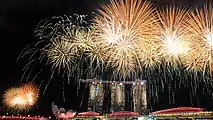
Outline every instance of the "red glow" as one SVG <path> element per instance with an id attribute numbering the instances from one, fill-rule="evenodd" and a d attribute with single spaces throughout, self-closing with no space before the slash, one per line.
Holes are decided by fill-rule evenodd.
<path id="1" fill-rule="evenodd" d="M 179 108 L 174 108 L 162 110 L 151 113 L 154 114 L 166 114 L 173 113 L 186 112 L 201 112 L 204 110 L 200 108 L 186 107 L 177 107 Z"/>
<path id="2" fill-rule="evenodd" d="M 59 112 L 58 117 L 64 119 L 72 118 L 76 116 L 76 113 L 74 112 L 68 112 L 66 113 L 60 113 Z"/>
<path id="3" fill-rule="evenodd" d="M 91 116 L 89 117 L 94 116 L 99 116 L 101 114 L 94 112 L 81 112 L 83 113 L 78 113 L 78 116 L 81 117 L 88 117 Z"/>
<path id="4" fill-rule="evenodd" d="M 114 112 L 108 115 L 108 117 L 117 117 L 130 116 L 139 116 L 139 113 L 135 112 L 123 111 L 119 111 L 121 112 Z"/>
<path id="5" fill-rule="evenodd" d="M 14 115 L 10 116 L 7 116 L 3 115 L 5 116 L 0 116 L 0 119 L 7 119 L 11 120 L 15 119 L 13 120 L 18 119 L 32 120 L 42 120 L 40 119 L 45 120 L 50 120 L 47 118 L 39 117 L 35 116 L 29 117 L 31 116 L 20 116 L 22 115 L 18 116 L 12 116 Z"/>

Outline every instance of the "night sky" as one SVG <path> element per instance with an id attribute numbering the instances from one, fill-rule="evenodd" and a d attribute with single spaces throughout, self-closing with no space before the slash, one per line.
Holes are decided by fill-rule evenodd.
<path id="1" fill-rule="evenodd" d="M 66 15 L 71 15 L 74 13 L 90 13 L 94 11 L 98 6 L 97 0 L 0 0 L 0 23 L 1 59 L 1 66 L 0 95 L 2 95 L 3 91 L 8 88 L 15 85 L 19 85 L 22 73 L 24 72 L 21 70 L 26 61 L 22 61 L 16 62 L 17 58 L 25 46 L 35 41 L 34 36 L 34 30 L 39 22 L 45 18 L 49 18 L 53 16 Z M 79 108 L 81 99 L 83 97 L 76 97 L 76 84 L 65 85 L 66 99 L 67 97 L 66 103 L 63 103 L 62 97 L 61 86 L 61 80 L 55 80 L 50 83 L 49 87 L 45 95 L 41 95 L 39 102 L 35 110 L 37 113 L 45 115 L 51 114 L 51 102 L 54 101 L 60 106 L 76 110 L 78 111 L 84 108 Z M 187 89 L 182 89 L 177 92 L 176 105 L 168 105 L 168 96 L 164 93 L 162 93 L 160 99 L 160 103 L 153 104 L 155 110 L 177 106 L 191 106 L 190 102 Z M 197 97 L 201 100 L 200 101 L 199 107 L 209 108 L 213 108 L 213 102 L 210 97 L 206 95 L 201 94 Z M 178 4 L 189 5 L 191 6 L 196 4 L 196 5 L 200 6 L 203 0 L 173 0 L 174 3 Z M 158 1 L 164 1 L 165 4 L 171 3 L 171 0 L 152 0 L 162 4 Z M 198 106 L 198 103 L 193 105 Z"/>

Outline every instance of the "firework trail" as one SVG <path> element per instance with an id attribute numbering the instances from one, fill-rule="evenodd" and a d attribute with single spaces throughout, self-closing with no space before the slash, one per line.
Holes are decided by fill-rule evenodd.
<path id="1" fill-rule="evenodd" d="M 203 82 L 205 87 L 204 87 L 203 91 L 205 91 L 205 93 L 212 94 L 208 92 L 211 91 L 212 85 L 212 81 L 211 83 L 212 77 L 212 33 L 213 27 L 212 29 L 213 17 L 213 13 L 212 4 L 211 2 L 207 2 L 204 6 L 203 8 L 195 8 L 195 10 L 189 13 L 191 14 L 188 16 L 187 29 L 188 33 L 192 35 L 190 43 L 192 44 L 191 48 L 188 53 L 186 57 L 186 62 L 183 64 L 186 66 L 186 70 L 192 75 L 190 76 L 195 76 L 198 78 L 192 77 L 193 81 L 194 82 L 190 84 L 197 87 L 194 88 L 198 88 L 198 83 Z M 197 89 L 193 90 L 196 91 L 196 90 Z"/>
<path id="2" fill-rule="evenodd" d="M 190 48 L 189 39 L 191 39 L 191 36 L 185 30 L 187 18 L 189 11 L 188 9 L 180 7 L 169 6 L 165 8 L 157 11 L 156 10 L 157 17 L 158 15 L 158 20 L 156 25 L 156 29 L 157 33 L 155 37 L 155 44 L 158 48 L 156 53 L 160 54 L 158 56 L 161 62 L 158 68 L 159 70 L 159 74 L 163 73 L 161 78 L 160 79 L 162 84 L 165 84 L 168 90 L 169 96 L 169 103 L 174 103 L 173 98 L 174 100 L 174 92 L 177 87 L 177 83 L 181 81 L 180 77 L 178 71 L 182 71 L 181 66 L 182 68 L 182 62 L 184 62 L 184 59 L 188 52 Z M 159 82 L 155 82 L 157 81 L 155 79 L 152 84 L 157 88 Z M 153 91 L 160 91 L 157 89 Z M 184 76 L 184 71 L 182 75 Z"/>

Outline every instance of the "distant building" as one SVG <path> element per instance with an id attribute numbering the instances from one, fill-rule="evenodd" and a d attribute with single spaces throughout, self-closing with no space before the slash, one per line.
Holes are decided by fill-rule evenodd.
<path id="1" fill-rule="evenodd" d="M 88 103 L 88 111 L 91 111 L 101 113 L 106 113 L 122 111 L 132 111 L 137 112 L 141 114 L 145 114 L 147 110 L 147 97 L 146 92 L 147 94 L 146 87 L 146 81 L 142 80 L 134 81 L 118 82 L 114 81 L 102 81 L 94 80 L 96 81 L 90 80 L 86 80 L 82 82 L 86 82 L 89 83 L 90 89 L 90 95 Z"/>

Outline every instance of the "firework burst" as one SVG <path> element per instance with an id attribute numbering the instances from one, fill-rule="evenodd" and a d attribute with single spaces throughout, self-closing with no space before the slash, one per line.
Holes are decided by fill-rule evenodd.
<path id="1" fill-rule="evenodd" d="M 211 74 L 212 70 L 212 50 L 213 36 L 213 12 L 212 5 L 211 3 L 205 5 L 204 8 L 196 8 L 195 11 L 190 14 L 188 24 L 189 24 L 188 29 L 193 35 L 192 42 L 193 40 L 193 47 L 189 54 L 187 58 L 187 64 L 188 69 L 197 70 L 204 70 L 207 68 L 209 68 Z"/>
<path id="2" fill-rule="evenodd" d="M 105 48 L 106 48 L 105 56 L 107 59 L 107 66 L 114 68 L 114 76 L 117 76 L 122 79 L 126 79 L 125 78 L 135 74 L 138 68 L 135 66 L 139 65 L 137 50 L 137 44 L 140 40 L 142 35 L 149 35 L 151 30 L 149 26 L 154 22 L 154 18 L 152 15 L 154 11 L 150 3 L 146 2 L 131 0 L 118 0 L 120 1 L 111 0 L 109 4 L 103 5 L 102 8 L 97 15 L 95 19 L 95 30 L 96 28 L 100 39 L 99 44 Z"/>
<path id="3" fill-rule="evenodd" d="M 58 40 L 56 39 L 50 43 L 50 47 L 44 50 L 44 52 L 46 52 L 48 58 L 50 63 L 52 64 L 53 72 L 57 67 L 59 72 L 62 70 L 60 69 L 67 71 L 65 70 L 70 71 L 71 71 L 71 65 L 73 65 L 75 56 L 76 55 L 74 50 L 72 48 L 73 44 L 71 42 L 63 40 L 58 39 Z"/>
<path id="4" fill-rule="evenodd" d="M 76 58 L 77 58 L 89 50 L 91 46 L 91 39 L 86 28 L 80 26 L 72 25 L 68 25 L 72 23 L 68 23 L 64 25 L 62 24 L 60 28 L 55 28 L 57 32 L 52 35 L 51 36 L 51 37 L 48 44 L 43 48 L 42 49 L 44 55 L 47 56 L 48 59 L 50 64 L 52 64 L 52 71 L 55 71 L 57 68 L 59 73 L 65 71 L 67 71 L 67 73 L 71 73 L 75 68 L 76 62 Z"/>
<path id="5" fill-rule="evenodd" d="M 160 45 L 160 50 L 159 50 L 162 57 L 163 61 L 165 61 L 172 64 L 173 66 L 177 63 L 178 63 L 182 62 L 177 60 L 183 59 L 187 54 L 190 48 L 189 43 L 189 39 L 191 39 L 191 35 L 187 33 L 185 28 L 186 26 L 187 16 L 189 12 L 190 11 L 185 8 L 178 7 L 174 7 L 170 6 L 165 9 L 161 9 L 163 10 L 157 12 L 159 20 L 158 24 L 158 28 L 159 32 L 156 39 L 160 40 L 159 41 L 158 45 Z"/>
<path id="6" fill-rule="evenodd" d="M 27 111 L 31 109 L 37 101 L 37 100 L 39 96 L 39 91 L 37 87 L 33 84 L 29 83 L 30 84 L 25 84 L 20 87 L 16 88 L 11 88 L 6 91 L 3 96 L 3 102 L 6 107 L 16 112 L 18 112 Z"/>

